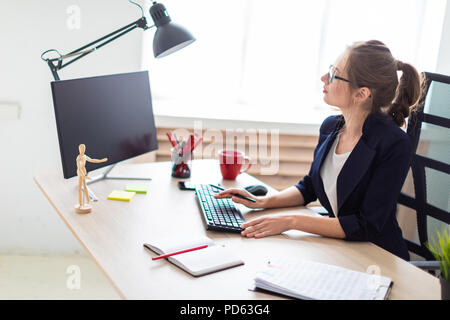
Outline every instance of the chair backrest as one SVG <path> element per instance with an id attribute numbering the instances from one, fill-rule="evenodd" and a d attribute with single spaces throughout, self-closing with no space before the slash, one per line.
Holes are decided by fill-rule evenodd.
<path id="1" fill-rule="evenodd" d="M 398 200 L 399 207 L 398 214 L 402 205 L 405 212 L 408 212 L 410 222 L 412 213 L 416 214 L 416 230 L 411 238 L 405 237 L 409 251 L 428 260 L 434 260 L 434 258 L 425 246 L 425 242 L 435 236 L 436 231 L 442 231 L 450 222 L 450 132 L 450 77 L 438 74 L 422 72 L 423 80 L 422 95 L 418 103 L 417 110 L 409 116 L 407 130 L 413 144 L 414 153 L 409 174 Z"/>

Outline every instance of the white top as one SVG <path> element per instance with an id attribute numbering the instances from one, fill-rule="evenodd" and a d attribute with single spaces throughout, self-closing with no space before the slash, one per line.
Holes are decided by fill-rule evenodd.
<path id="1" fill-rule="evenodd" d="M 349 152 L 342 154 L 336 154 L 336 147 L 339 140 L 340 135 L 339 133 L 328 153 L 320 170 L 320 174 L 323 181 L 324 189 L 329 201 L 334 214 L 337 218 L 338 213 L 337 194 L 337 179 L 340 172 L 347 159 L 351 152 Z"/>

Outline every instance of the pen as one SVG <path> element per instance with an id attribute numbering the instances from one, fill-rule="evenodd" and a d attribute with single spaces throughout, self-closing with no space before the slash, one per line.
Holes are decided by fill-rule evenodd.
<path id="1" fill-rule="evenodd" d="M 185 152 L 184 151 L 185 146 L 186 142 L 186 141 L 183 140 L 179 146 L 178 151 L 179 149 L 179 156 L 182 157 Z"/>
<path id="2" fill-rule="evenodd" d="M 253 199 L 239 194 L 234 193 L 233 195 L 242 199 L 244 199 L 255 203 L 257 201 Z M 225 188 L 212 184 L 209 185 L 211 186 L 218 189 L 224 191 L 222 190 L 226 190 Z"/>
<path id="3" fill-rule="evenodd" d="M 173 133 L 173 136 L 177 145 L 179 144 L 178 138 L 177 137 L 175 133 Z"/>
<path id="4" fill-rule="evenodd" d="M 157 256 L 152 258 L 152 260 L 156 260 L 168 257 L 175 255 L 181 254 L 184 253 L 201 249 L 208 247 L 208 245 L 202 245 L 200 246 L 183 250 L 174 252 L 161 255 Z"/>

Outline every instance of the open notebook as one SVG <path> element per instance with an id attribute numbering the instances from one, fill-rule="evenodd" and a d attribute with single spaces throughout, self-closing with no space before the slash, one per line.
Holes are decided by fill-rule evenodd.
<path id="1" fill-rule="evenodd" d="M 207 248 L 196 250 L 172 256 L 167 258 L 169 261 L 194 276 L 199 276 L 240 265 L 245 263 L 228 248 L 214 243 L 214 241 L 207 237 L 203 236 L 196 238 L 186 238 L 178 237 L 164 238 L 153 240 L 148 243 L 144 243 L 144 247 L 160 255 L 162 254 L 174 252 L 207 244 Z"/>
<path id="2" fill-rule="evenodd" d="M 254 280 L 255 287 L 300 299 L 335 300 L 380 300 L 387 299 L 388 295 L 393 283 L 390 278 L 383 276 L 355 271 L 340 267 L 306 260 L 281 258 L 279 259 L 267 262 L 266 266 L 258 273 Z"/>

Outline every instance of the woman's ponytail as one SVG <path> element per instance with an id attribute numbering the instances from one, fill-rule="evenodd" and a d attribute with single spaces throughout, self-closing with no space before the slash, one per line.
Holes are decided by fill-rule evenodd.
<path id="1" fill-rule="evenodd" d="M 363 42 L 357 42 L 348 47 L 349 51 L 347 62 L 347 69 L 348 77 L 353 89 L 357 89 L 361 87 L 366 87 L 371 90 L 372 98 L 371 112 L 384 112 L 399 126 L 403 126 L 410 113 L 411 107 L 415 105 L 420 98 L 421 90 L 421 80 L 417 71 L 411 64 L 401 62 L 393 57 L 389 49 L 385 44 L 378 40 L 372 40 Z M 397 74 L 398 70 L 403 73 L 399 81 Z"/>
<path id="2" fill-rule="evenodd" d="M 420 77 L 416 69 L 411 65 L 397 60 L 397 70 L 403 72 L 396 90 L 396 94 L 394 99 L 387 111 L 388 114 L 398 126 L 403 126 L 406 118 L 410 115 L 410 108 L 416 104 L 420 96 L 421 90 L 421 82 Z"/>

